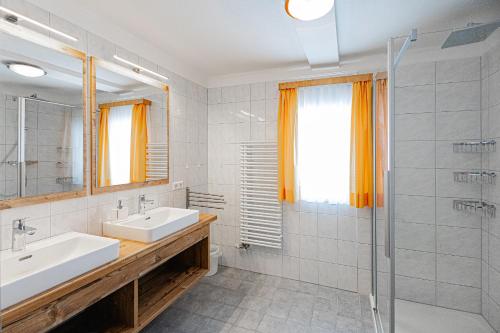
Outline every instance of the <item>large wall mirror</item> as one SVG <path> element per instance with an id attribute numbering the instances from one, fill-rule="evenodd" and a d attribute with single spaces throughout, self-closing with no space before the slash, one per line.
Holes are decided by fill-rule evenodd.
<path id="1" fill-rule="evenodd" d="M 0 28 L 0 209 L 86 195 L 85 164 L 86 88 L 86 55 L 65 45 L 38 33 L 19 27 L 4 24 Z"/>
<path id="2" fill-rule="evenodd" d="M 149 76 L 138 73 L 137 69 L 124 67 L 111 62 L 90 57 L 91 77 L 92 139 L 92 194 L 169 183 L 169 91 L 167 85 Z"/>

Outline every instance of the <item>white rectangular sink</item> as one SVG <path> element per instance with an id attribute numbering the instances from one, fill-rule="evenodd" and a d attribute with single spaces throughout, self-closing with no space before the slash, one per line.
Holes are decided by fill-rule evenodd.
<path id="1" fill-rule="evenodd" d="M 146 243 L 153 242 L 170 235 L 178 231 L 198 222 L 199 218 L 199 212 L 195 210 L 165 207 L 160 207 L 148 211 L 143 215 L 136 214 L 132 215 L 126 220 L 117 222 L 113 221 L 104 222 L 103 227 L 103 233 L 107 236 L 138 241 Z"/>
<path id="2" fill-rule="evenodd" d="M 0 252 L 0 304 L 3 309 L 44 291 L 105 264 L 118 258 L 119 252 L 119 240 L 112 239 L 74 232 L 70 232 L 43 240 L 28 244 L 25 250 L 13 252 L 9 249 Z"/>

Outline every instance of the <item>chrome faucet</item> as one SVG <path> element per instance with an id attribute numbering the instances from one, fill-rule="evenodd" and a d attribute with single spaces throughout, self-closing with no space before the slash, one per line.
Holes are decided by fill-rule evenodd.
<path id="1" fill-rule="evenodd" d="M 21 218 L 13 220 L 12 227 L 13 227 L 12 234 L 12 242 L 11 246 L 13 251 L 23 251 L 26 247 L 26 234 L 31 235 L 35 234 L 36 228 L 26 226 L 26 218 Z"/>
<path id="2" fill-rule="evenodd" d="M 150 204 L 154 203 L 154 200 L 146 200 L 146 196 L 144 195 L 139 195 L 138 206 L 138 213 L 141 215 L 145 215 L 146 209 L 146 204 Z"/>

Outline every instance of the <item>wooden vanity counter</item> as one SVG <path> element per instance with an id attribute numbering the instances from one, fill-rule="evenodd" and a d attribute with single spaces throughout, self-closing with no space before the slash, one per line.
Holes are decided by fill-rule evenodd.
<path id="1" fill-rule="evenodd" d="M 186 291 L 197 283 L 208 271 L 210 266 L 210 223 L 216 220 L 216 215 L 200 214 L 199 222 L 159 241 L 148 244 L 129 240 L 120 240 L 120 251 L 118 259 L 33 297 L 3 310 L 1 314 L 1 326 L 3 332 L 37 333 L 50 331 L 59 332 L 138 332 L 163 311 Z"/>

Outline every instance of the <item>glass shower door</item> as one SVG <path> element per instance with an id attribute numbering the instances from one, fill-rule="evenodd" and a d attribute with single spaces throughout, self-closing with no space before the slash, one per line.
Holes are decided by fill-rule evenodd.
<path id="1" fill-rule="evenodd" d="M 371 299 L 374 310 L 378 332 L 390 332 L 390 281 L 389 277 L 390 259 L 386 256 L 389 254 L 387 250 L 388 224 L 387 213 L 389 199 L 388 182 L 389 178 L 388 169 L 388 144 L 389 140 L 388 123 L 388 82 L 387 78 L 375 78 L 373 86 L 374 87 L 373 94 L 374 98 L 373 103 L 373 111 L 372 126 L 374 130 L 374 177 L 375 181 L 374 196 L 373 200 L 376 204 L 376 208 L 373 210 L 372 223 L 372 295 Z"/>

